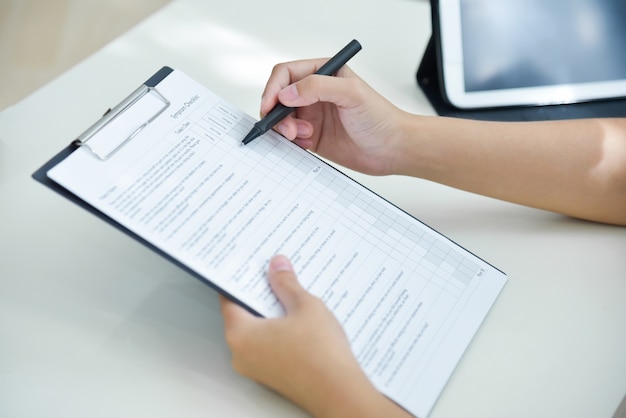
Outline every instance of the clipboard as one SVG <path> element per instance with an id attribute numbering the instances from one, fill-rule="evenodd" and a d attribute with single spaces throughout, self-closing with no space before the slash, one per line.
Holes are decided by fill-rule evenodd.
<path id="1" fill-rule="evenodd" d="M 164 66 L 119 104 L 32 174 L 33 178 L 134 239 L 257 316 L 279 317 L 283 309 L 268 285 L 266 275 L 267 259 L 279 252 L 291 258 L 302 285 L 325 302 L 343 326 L 358 360 L 376 388 L 417 417 L 428 415 L 457 364 L 507 281 L 506 274 L 305 150 L 272 131 L 244 147 L 240 142 L 253 125 L 255 120 L 179 71 Z M 165 166 L 173 174 L 155 186 L 142 182 Z M 152 195 L 149 203 L 135 201 L 125 206 L 136 190 Z M 132 217 L 137 204 L 147 209 L 137 219 Z M 104 148 L 97 143 L 102 137 L 116 140 Z M 169 210 L 160 210 L 162 202 L 171 197 Z M 165 229 L 153 234 L 155 224 Z M 114 123 L 126 129 L 111 130 Z"/>
<path id="2" fill-rule="evenodd" d="M 33 179 L 57 193 L 140 243 L 183 270 L 214 290 L 232 300 L 256 316 L 260 316 L 260 314 L 242 301 L 229 293 L 172 256 L 130 229 L 121 224 L 48 177 L 47 172 L 81 147 L 87 147 L 101 161 L 107 160 L 166 110 L 170 104 L 169 100 L 159 93 L 157 88 L 158 84 L 174 71 L 170 66 L 163 66 L 116 106 L 106 110 L 101 118 L 32 174 Z M 128 135 L 120 139 L 119 143 L 107 153 L 101 154 L 97 148 L 91 148 L 89 141 L 95 133 L 99 131 L 108 124 L 120 117 L 142 98 L 147 94 L 156 94 L 159 99 L 163 101 L 163 107 L 145 120 L 140 122 L 137 128 L 130 131 Z"/>

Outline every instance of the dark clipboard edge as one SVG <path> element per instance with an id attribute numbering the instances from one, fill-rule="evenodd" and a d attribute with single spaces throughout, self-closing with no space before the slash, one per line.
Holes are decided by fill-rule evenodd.
<path id="1" fill-rule="evenodd" d="M 142 84 L 146 85 L 148 87 L 155 87 L 170 74 L 174 71 L 173 70 L 172 68 L 168 66 L 164 66 L 160 69 L 147 80 Z"/>
<path id="2" fill-rule="evenodd" d="M 47 172 L 70 155 L 81 146 L 73 141 L 43 165 L 32 174 L 33 179 L 52 190 L 96 216 L 115 228 L 121 231 L 164 258 L 221 294 L 243 307 L 256 316 L 261 316 L 259 313 L 203 276 L 191 269 L 181 262 L 135 233 L 118 222 L 81 199 L 70 191 L 53 181 L 47 176 Z M 164 66 L 153 75 L 143 84 L 149 87 L 155 87 L 171 73 L 174 71 L 171 67 Z"/>
<path id="3" fill-rule="evenodd" d="M 131 230 L 125 227 L 118 222 L 89 204 L 68 190 L 52 180 L 47 176 L 47 172 L 70 155 L 81 146 L 73 141 L 33 173 L 32 178 L 47 187 L 96 216 L 115 228 L 126 234 L 199 280 L 213 289 L 257 316 L 262 316 L 261 314 L 208 279 L 198 273 Z M 314 155 L 319 162 L 345 177 L 356 185 L 370 192 L 437 234 L 443 237 L 458 247 L 489 265 L 506 276 L 506 273 L 430 226 L 365 186 L 327 162 Z M 154 87 L 174 70 L 168 67 L 164 67 L 143 83 L 149 87 Z M 290 146 L 297 147 L 292 141 L 285 140 Z"/>
<path id="4" fill-rule="evenodd" d="M 440 35 L 439 0 L 430 0 L 431 6 L 432 35 L 428 43 L 417 71 L 416 76 L 417 83 L 424 93 L 439 116 L 445 116 L 479 120 L 504 121 L 535 121 L 616 117 L 626 117 L 626 99 L 621 98 L 601 100 L 559 105 L 531 106 L 515 106 L 495 108 L 465 109 L 457 108 L 447 101 L 443 79 Z"/>

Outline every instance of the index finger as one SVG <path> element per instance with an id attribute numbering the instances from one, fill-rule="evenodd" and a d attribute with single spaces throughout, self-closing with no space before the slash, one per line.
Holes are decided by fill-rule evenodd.
<path id="1" fill-rule="evenodd" d="M 323 64 L 327 62 L 329 58 L 312 59 L 300 60 L 282 63 L 275 65 L 267 82 L 262 95 L 261 106 L 261 114 L 265 116 L 278 102 L 278 93 L 285 87 L 307 76 L 312 74 L 320 68 Z"/>

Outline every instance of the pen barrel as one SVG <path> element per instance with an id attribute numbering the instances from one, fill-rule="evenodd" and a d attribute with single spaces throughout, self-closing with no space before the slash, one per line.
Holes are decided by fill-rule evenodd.
<path id="1" fill-rule="evenodd" d="M 333 75 L 352 58 L 355 54 L 361 50 L 361 44 L 357 40 L 353 40 L 330 59 L 315 72 L 315 74 L 322 75 Z"/>
<path id="2" fill-rule="evenodd" d="M 256 127 L 260 129 L 264 132 L 266 132 L 273 128 L 276 124 L 289 115 L 295 109 L 292 107 L 288 107 L 280 103 L 278 103 L 267 115 L 255 124 Z"/>
<path id="3" fill-rule="evenodd" d="M 294 107 L 288 107 L 280 103 L 278 103 L 266 116 L 254 124 L 254 127 L 242 141 L 245 145 L 270 130 L 278 123 L 294 111 Z M 353 40 L 332 57 L 314 73 L 318 75 L 332 76 L 354 56 L 358 52 L 362 49 L 361 45 L 357 40 Z"/>
<path id="4" fill-rule="evenodd" d="M 315 72 L 315 74 L 322 75 L 332 76 L 354 56 L 358 52 L 362 49 L 361 45 L 357 40 L 353 40 L 330 59 Z M 265 132 L 271 129 L 279 122 L 289 115 L 295 109 L 292 107 L 288 107 L 280 103 L 278 103 L 270 112 L 255 125 L 264 132 Z"/>

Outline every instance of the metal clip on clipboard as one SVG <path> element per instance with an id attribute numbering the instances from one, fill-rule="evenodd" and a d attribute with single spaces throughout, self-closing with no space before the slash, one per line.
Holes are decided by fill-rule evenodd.
<path id="1" fill-rule="evenodd" d="M 102 118 L 76 138 L 75 145 L 84 146 L 102 161 L 107 160 L 159 116 L 169 107 L 170 103 L 156 88 L 142 85 L 116 106 L 104 114 Z"/>

